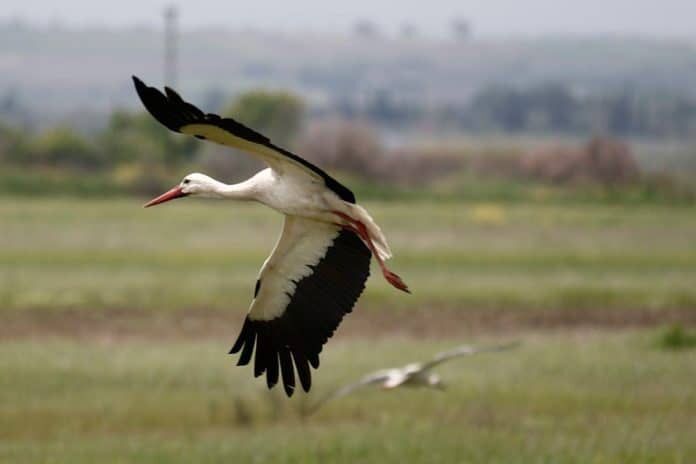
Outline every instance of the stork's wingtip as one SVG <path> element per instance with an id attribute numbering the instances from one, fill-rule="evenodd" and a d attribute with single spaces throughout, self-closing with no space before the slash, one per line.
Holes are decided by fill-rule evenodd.
<path id="1" fill-rule="evenodd" d="M 295 389 L 294 386 L 284 384 L 284 390 L 288 398 L 292 397 Z"/>
<path id="2" fill-rule="evenodd" d="M 182 101 L 182 99 L 178 93 L 170 87 L 166 86 L 164 88 L 166 96 L 171 99 L 177 101 Z"/>
<path id="3" fill-rule="evenodd" d="M 234 343 L 236 344 L 232 346 L 228 352 L 229 355 L 232 355 L 238 353 L 241 349 L 243 345 L 244 344 L 238 343 Z"/>
<path id="4" fill-rule="evenodd" d="M 147 86 L 136 76 L 132 76 L 132 78 L 136 92 L 141 99 L 142 101 L 143 96 L 146 92 Z"/>

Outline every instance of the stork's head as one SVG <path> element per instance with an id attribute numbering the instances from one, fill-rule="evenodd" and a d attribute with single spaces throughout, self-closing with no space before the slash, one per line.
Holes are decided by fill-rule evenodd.
<path id="1" fill-rule="evenodd" d="M 178 185 L 161 195 L 153 199 L 143 206 L 147 207 L 154 206 L 171 200 L 191 195 L 197 195 L 210 197 L 214 197 L 218 189 L 219 182 L 206 175 L 199 173 L 193 173 L 184 177 L 182 181 Z"/>

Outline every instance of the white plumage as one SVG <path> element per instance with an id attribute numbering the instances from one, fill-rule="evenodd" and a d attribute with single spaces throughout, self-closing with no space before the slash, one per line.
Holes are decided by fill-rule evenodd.
<path id="1" fill-rule="evenodd" d="M 389 270 L 384 263 L 392 254 L 383 233 L 364 208 L 356 204 L 353 193 L 318 167 L 275 145 L 266 137 L 232 119 L 204 113 L 167 87 L 163 93 L 134 77 L 137 92 L 148 111 L 160 122 L 171 130 L 243 150 L 262 160 L 268 167 L 244 182 L 229 185 L 199 173 L 187 175 L 180 184 L 146 204 L 152 206 L 178 198 L 195 195 L 204 197 L 259 202 L 285 215 L 283 228 L 275 248 L 262 267 L 254 291 L 254 298 L 240 334 L 230 353 L 240 352 L 239 364 L 248 364 L 254 352 L 254 374 L 258 376 L 265 373 L 268 387 L 273 387 L 281 375 L 286 393 L 291 396 L 295 388 L 295 371 L 303 387 L 307 392 L 312 384 L 309 366 L 317 368 L 322 347 L 338 326 L 344 315 L 350 312 L 363 290 L 369 274 L 370 255 L 374 256 L 388 282 L 398 289 L 408 292 L 408 288 L 400 277 Z"/>
<path id="2" fill-rule="evenodd" d="M 327 401 L 345 396 L 357 390 L 370 386 L 379 386 L 383 389 L 390 390 L 401 387 L 421 387 L 439 389 L 443 389 L 444 385 L 440 376 L 432 371 L 433 368 L 447 361 L 461 357 L 486 352 L 491 352 L 507 350 L 515 347 L 520 344 L 516 342 L 505 344 L 479 348 L 468 345 L 464 345 L 457 348 L 436 354 L 431 360 L 424 362 L 411 363 L 401 367 L 382 369 L 366 375 L 356 382 L 349 384 L 334 391 L 315 404 L 309 412 L 314 412 Z"/>

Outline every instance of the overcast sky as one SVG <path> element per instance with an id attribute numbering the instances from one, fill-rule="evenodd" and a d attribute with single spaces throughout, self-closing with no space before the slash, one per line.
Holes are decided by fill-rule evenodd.
<path id="1" fill-rule="evenodd" d="M 333 31 L 346 31 L 357 18 L 371 18 L 388 33 L 393 33 L 404 21 L 416 25 L 424 35 L 445 35 L 452 17 L 464 17 L 470 21 L 477 36 L 491 37 L 520 36 L 537 36 L 567 34 L 582 35 L 614 34 L 640 36 L 696 39 L 696 0 L 410 0 L 287 0 L 274 2 L 263 0 L 205 0 L 185 1 L 171 2 L 178 5 L 184 27 L 207 25 L 222 25 L 234 27 L 250 26 L 262 29 Z M 2 0 L 0 7 L 0 20 L 17 18 L 38 23 L 56 22 L 79 25 L 100 24 L 115 25 L 158 24 L 167 0 L 129 0 L 107 1 L 83 0 Z"/>

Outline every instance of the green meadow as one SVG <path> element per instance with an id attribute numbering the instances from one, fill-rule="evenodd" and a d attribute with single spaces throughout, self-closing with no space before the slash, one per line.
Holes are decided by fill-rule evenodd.
<path id="1" fill-rule="evenodd" d="M 404 310 L 436 306 L 459 309 L 491 307 L 509 310 L 562 309 L 679 309 L 696 307 L 696 209 L 687 206 L 578 204 L 560 205 L 488 203 L 436 203 L 395 204 L 386 202 L 366 204 L 389 238 L 396 255 L 391 264 L 413 290 L 411 297 L 395 292 L 378 276 L 373 276 L 358 308 Z M 187 200 L 145 210 L 138 200 L 7 199 L 0 200 L 0 279 L 0 307 L 5 311 L 53 311 L 63 309 L 94 311 L 109 309 L 162 312 L 200 308 L 212 311 L 246 311 L 257 273 L 276 240 L 283 220 L 280 215 L 257 205 L 231 205 L 219 202 Z"/>
<path id="2" fill-rule="evenodd" d="M 256 274 L 279 233 L 282 217 L 259 206 L 185 200 L 146 210 L 139 199 L 34 199 L 7 197 L 0 200 L 0 462 L 37 463 L 176 463 L 259 462 L 288 463 L 696 463 L 696 354 L 692 336 L 696 321 L 696 211 L 690 206 L 469 202 L 366 203 L 390 240 L 395 256 L 391 264 L 414 291 L 410 296 L 391 289 L 376 272 L 358 305 L 324 349 L 311 394 L 298 393 L 288 401 L 278 388 L 270 392 L 248 367 L 240 368 L 227 353 L 251 299 Z M 444 391 L 368 389 L 334 401 L 308 416 L 306 411 L 325 394 L 376 369 L 425 360 L 437 352 L 462 343 L 485 345 L 520 340 L 517 349 L 464 358 L 438 368 L 448 388 Z M 665 333 L 672 324 L 682 329 Z"/>
<path id="3" fill-rule="evenodd" d="M 94 462 L 211 463 L 220 462 L 345 463 L 441 463 L 464 462 L 497 463 L 692 463 L 696 457 L 696 396 L 693 385 L 696 362 L 696 351 L 667 351 L 655 346 L 653 330 L 614 333 L 577 331 L 572 333 L 516 334 L 524 343 L 514 351 L 486 354 L 454 362 L 439 369 L 448 387 L 446 391 L 364 391 L 329 403 L 307 418 L 301 412 L 321 395 L 376 368 L 421 359 L 464 340 L 451 338 L 434 340 L 394 337 L 340 337 L 326 348 L 312 394 L 285 399 L 279 391 L 267 392 L 262 381 L 254 380 L 250 368 L 237 368 L 224 352 L 229 340 L 122 340 L 114 339 L 72 340 L 61 339 L 8 341 L 0 345 L 0 462 L 90 463 Z M 482 344 L 503 340 L 489 337 L 470 338 L 464 341 Z"/>

